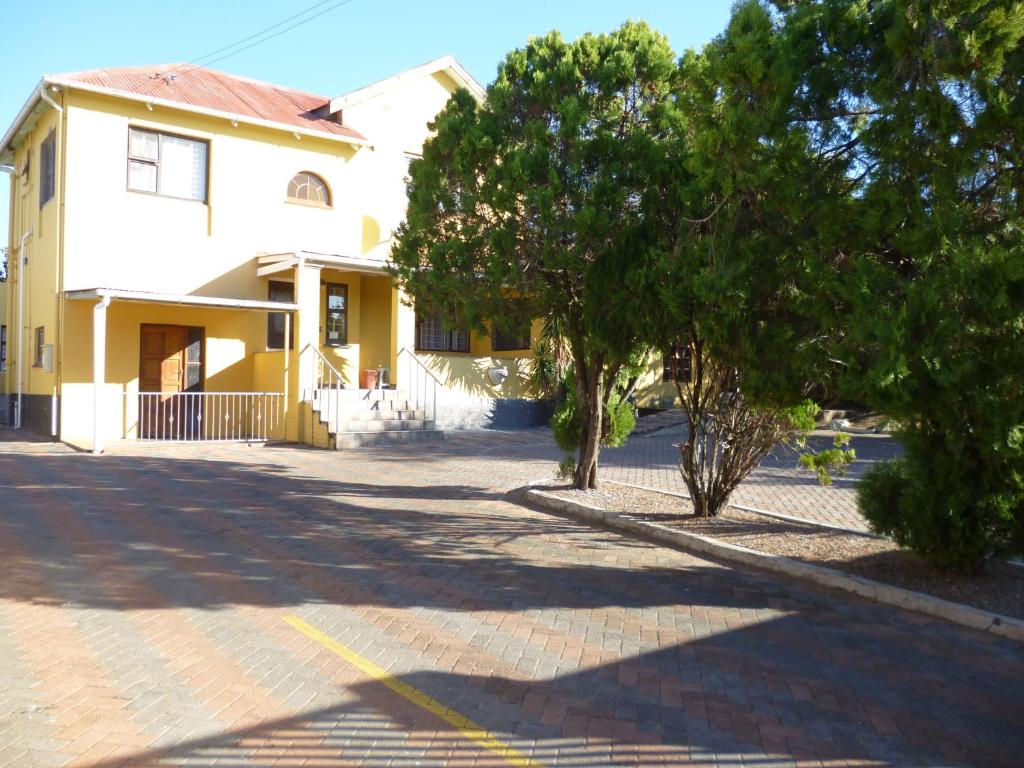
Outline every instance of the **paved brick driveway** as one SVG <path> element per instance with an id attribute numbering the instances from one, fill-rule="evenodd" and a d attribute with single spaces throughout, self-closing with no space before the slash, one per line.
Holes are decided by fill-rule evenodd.
<path id="1" fill-rule="evenodd" d="M 733 496 L 732 503 L 857 530 L 868 530 L 867 524 L 856 508 L 854 483 L 872 463 L 896 457 L 900 451 L 895 440 L 887 435 L 856 435 L 850 441 L 858 457 L 843 477 L 835 475 L 832 486 L 822 486 L 812 474 L 798 468 L 798 455 L 791 449 L 780 448 L 770 456 L 742 483 Z M 648 434 L 634 435 L 623 448 L 603 450 L 601 478 L 685 494 L 686 490 L 678 469 L 678 450 L 673 446 L 683 439 L 683 427 L 673 421 L 671 412 L 641 419 L 641 426 L 648 421 L 665 426 Z M 832 447 L 833 432 L 818 431 L 808 440 L 813 451 Z"/>
<path id="2" fill-rule="evenodd" d="M 444 444 L 338 454 L 293 448 L 191 447 L 150 451 L 134 446 L 97 458 L 47 444 L 0 443 L 0 766 L 259 765 L 595 765 L 1018 765 L 1024 748 L 1024 652 L 1021 646 L 919 616 L 636 542 L 517 506 L 504 491 L 549 467 L 550 448 L 529 433 L 453 439 Z M 347 660 L 286 622 L 294 616 L 346 646 Z"/>

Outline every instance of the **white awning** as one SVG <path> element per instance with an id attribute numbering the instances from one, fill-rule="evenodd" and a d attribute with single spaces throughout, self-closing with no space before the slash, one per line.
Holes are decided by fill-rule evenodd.
<path id="1" fill-rule="evenodd" d="M 65 291 L 65 298 L 72 300 L 97 300 L 107 298 L 112 300 L 212 308 L 278 312 L 294 312 L 300 310 L 296 303 L 231 298 L 159 293 L 154 292 L 104 288 L 88 289 Z"/>
<path id="2" fill-rule="evenodd" d="M 353 271 L 379 275 L 387 275 L 387 262 L 378 259 L 330 254 L 326 254 L 308 251 L 296 251 L 292 252 L 267 254 L 256 257 L 257 267 L 257 276 L 261 277 L 289 270 L 301 263 L 347 271 Z"/>

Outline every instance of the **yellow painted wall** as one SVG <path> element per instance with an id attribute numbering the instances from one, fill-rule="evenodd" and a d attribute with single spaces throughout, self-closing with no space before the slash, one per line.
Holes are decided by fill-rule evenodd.
<path id="1" fill-rule="evenodd" d="M 41 166 L 40 159 L 40 146 L 51 132 L 58 138 L 58 113 L 49 109 L 41 113 L 33 129 L 15 153 L 14 164 L 16 171 L 11 177 L 11 187 L 9 219 L 9 275 L 7 285 L 8 300 L 5 315 L 8 328 L 8 365 L 5 374 L 5 386 L 8 392 L 16 392 L 19 374 L 16 367 L 18 343 L 24 339 L 24 368 L 21 377 L 24 394 L 53 395 L 56 382 L 56 370 L 47 373 L 35 365 L 35 328 L 44 327 L 45 344 L 56 344 L 59 328 L 58 307 L 56 296 L 59 289 L 58 274 L 59 239 L 58 222 L 58 199 L 56 195 L 40 208 L 39 187 Z M 17 327 L 17 309 L 22 273 L 24 272 L 24 312 L 21 332 Z M 29 262 L 23 266 L 22 253 L 17 250 L 23 235 L 30 230 L 32 235 L 24 243 Z M 61 174 L 62 154 L 58 139 L 55 180 L 59 180 Z M 27 160 L 29 168 L 28 174 L 21 174 Z"/>
<path id="2" fill-rule="evenodd" d="M 108 441 L 134 435 L 138 381 L 141 324 L 164 324 L 203 328 L 205 332 L 204 359 L 206 392 L 283 391 L 283 378 L 276 383 L 260 380 L 267 388 L 254 386 L 257 380 L 254 364 L 256 345 L 265 348 L 266 322 L 264 314 L 222 309 L 210 309 L 114 301 L 107 313 L 106 380 L 102 397 L 104 436 Z M 87 301 L 67 301 L 61 433 L 62 440 L 81 447 L 91 447 L 93 421 L 92 350 L 93 302 Z M 253 333 L 258 326 L 262 333 Z"/>
<path id="3" fill-rule="evenodd" d="M 363 203 L 350 163 L 356 151 L 350 145 L 304 136 L 299 141 L 287 132 L 249 126 L 159 107 L 150 112 L 141 104 L 74 92 L 68 96 L 68 168 L 66 230 L 68 249 L 66 289 L 109 287 L 176 293 L 265 299 L 252 262 L 256 254 L 302 250 L 327 253 L 357 254 L 361 248 Z M 210 141 L 208 204 L 126 190 L 126 153 L 129 125 Z M 333 208 L 322 208 L 286 202 L 287 184 L 295 173 L 306 170 L 322 176 L 332 190 Z"/>
<path id="4" fill-rule="evenodd" d="M 360 348 L 359 369 L 388 367 L 393 381 L 395 372 L 392 366 L 391 341 L 391 312 L 392 290 L 390 278 L 363 275 L 361 281 L 361 296 L 359 313 L 360 339 Z"/>
<path id="5" fill-rule="evenodd" d="M 669 382 L 663 382 L 663 358 L 661 352 L 656 352 L 651 357 L 648 365 L 637 385 L 637 406 L 644 408 L 677 408 L 681 406 L 675 383 Z"/>

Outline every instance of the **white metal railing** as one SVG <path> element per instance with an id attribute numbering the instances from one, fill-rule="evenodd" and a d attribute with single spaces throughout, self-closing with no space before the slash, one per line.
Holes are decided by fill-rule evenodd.
<path id="1" fill-rule="evenodd" d="M 345 388 L 344 379 L 317 347 L 309 344 L 304 351 L 309 351 L 313 353 L 314 362 L 312 372 L 312 380 L 304 399 L 314 404 L 329 424 L 335 424 L 340 408 L 339 400 L 340 396 L 339 392 Z"/>
<path id="2" fill-rule="evenodd" d="M 416 410 L 424 410 L 426 420 L 435 422 L 437 407 L 437 391 L 443 386 L 430 369 L 408 348 L 404 348 L 398 352 L 397 358 L 398 376 L 396 386 L 401 389 L 408 389 L 411 398 L 415 400 Z"/>
<path id="3" fill-rule="evenodd" d="M 226 392 L 187 392 L 170 394 L 151 392 L 126 393 L 126 398 L 137 398 L 138 411 L 136 423 L 135 439 L 150 441 L 220 441 L 224 442 L 265 441 L 274 437 L 282 424 L 284 399 L 282 393 Z"/>

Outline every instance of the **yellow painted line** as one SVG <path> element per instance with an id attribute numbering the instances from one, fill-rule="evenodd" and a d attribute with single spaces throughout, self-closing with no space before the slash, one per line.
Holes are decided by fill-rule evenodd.
<path id="1" fill-rule="evenodd" d="M 297 616 L 286 616 L 283 621 L 317 642 L 392 691 L 456 728 L 463 736 L 502 758 L 509 764 L 518 768 L 541 768 L 541 764 L 496 737 L 493 733 L 456 711 L 444 705 L 426 693 L 402 681 L 345 645 L 335 640 Z"/>

